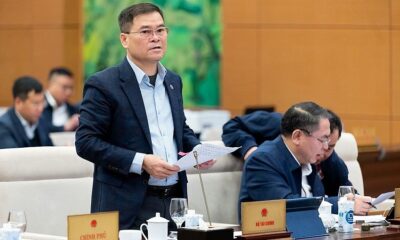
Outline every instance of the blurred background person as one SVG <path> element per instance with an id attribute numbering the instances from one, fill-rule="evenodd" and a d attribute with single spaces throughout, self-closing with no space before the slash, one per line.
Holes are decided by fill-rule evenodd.
<path id="1" fill-rule="evenodd" d="M 46 125 L 43 121 L 39 120 L 44 108 L 44 97 L 43 88 L 40 82 L 34 78 L 29 76 L 24 76 L 15 80 L 12 90 L 13 92 L 14 106 L 8 110 L 5 114 L 0 117 L 0 148 L 13 148 L 24 147 L 47 146 L 52 146 L 53 144 L 49 136 L 49 131 Z"/>
<path id="2" fill-rule="evenodd" d="M 48 78 L 48 88 L 45 94 L 46 105 L 43 112 L 42 117 L 44 121 L 49 125 L 50 132 L 75 131 L 79 124 L 79 109 L 77 106 L 73 105 L 68 102 L 69 99 L 72 95 L 74 86 L 73 73 L 68 69 L 64 67 L 57 67 L 50 70 Z"/>

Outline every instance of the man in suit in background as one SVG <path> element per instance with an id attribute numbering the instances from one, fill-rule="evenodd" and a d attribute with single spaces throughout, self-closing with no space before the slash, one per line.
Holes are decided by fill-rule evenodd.
<path id="1" fill-rule="evenodd" d="M 185 171 L 179 172 L 179 168 L 175 164 L 178 160 L 178 152 L 188 152 L 200 143 L 191 129 L 186 125 L 182 99 L 182 81 L 179 76 L 165 68 L 160 62 L 166 51 L 168 30 L 164 23 L 163 13 L 157 6 L 149 3 L 139 3 L 125 9 L 119 14 L 120 38 L 122 46 L 126 49 L 127 55 L 120 64 L 97 73 L 90 77 L 84 86 L 84 95 L 80 110 L 80 123 L 76 135 L 76 148 L 79 155 L 95 164 L 91 208 L 91 212 L 110 211 L 119 211 L 120 229 L 137 228 L 148 219 L 155 216 L 155 212 L 160 212 L 161 216 L 170 220 L 169 227 L 176 228 L 169 214 L 169 205 L 172 197 L 187 197 L 187 179 Z M 197 167 L 208 169 L 215 161 L 209 161 Z"/>
<path id="2" fill-rule="evenodd" d="M 36 147 L 37 146 L 51 146 L 53 145 L 48 133 L 48 129 L 45 123 L 39 120 L 43 110 L 44 100 L 43 88 L 39 81 L 32 77 L 24 76 L 15 80 L 12 91 L 13 91 L 14 105 L 13 107 L 7 110 L 7 112 L 0 117 L 0 148 Z"/>
<path id="3" fill-rule="evenodd" d="M 79 121 L 79 111 L 78 107 L 73 105 L 68 102 L 68 100 L 71 96 L 73 92 L 73 73 L 69 69 L 62 67 L 57 67 L 50 70 L 48 78 L 48 83 L 49 83 L 47 91 L 45 94 L 46 101 L 46 105 L 42 115 L 43 120 L 48 124 L 51 132 L 74 131 L 78 127 Z"/>

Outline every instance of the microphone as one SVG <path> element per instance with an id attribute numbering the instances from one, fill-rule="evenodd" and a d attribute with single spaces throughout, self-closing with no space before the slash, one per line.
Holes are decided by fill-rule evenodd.
<path id="1" fill-rule="evenodd" d="M 202 190 L 202 192 L 206 209 L 207 214 L 209 223 L 209 228 L 213 228 L 210 214 L 207 201 L 205 192 L 204 188 L 204 184 L 203 184 L 201 172 L 199 167 L 197 167 L 197 171 L 200 179 L 200 183 Z M 193 154 L 196 161 L 196 164 L 199 165 L 198 160 L 198 155 L 197 151 L 193 151 Z"/>

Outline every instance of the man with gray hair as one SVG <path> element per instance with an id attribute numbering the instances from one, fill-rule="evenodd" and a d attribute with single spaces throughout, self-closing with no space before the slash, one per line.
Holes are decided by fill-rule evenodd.
<path id="1" fill-rule="evenodd" d="M 187 125 L 183 109 L 182 92 L 182 81 L 180 77 L 163 66 L 160 62 L 166 52 L 168 32 L 161 9 L 156 5 L 148 3 L 138 3 L 130 6 L 121 11 L 119 17 L 121 45 L 126 49 L 126 55 L 121 64 L 106 69 L 91 76 L 85 83 L 83 99 L 80 110 L 80 118 L 75 143 L 78 155 L 94 163 L 95 167 L 94 175 L 91 208 L 91 212 L 119 211 L 119 229 L 137 229 L 145 222 L 159 212 L 161 216 L 170 220 L 169 224 L 170 230 L 176 228 L 169 213 L 169 206 L 172 198 L 187 198 L 187 175 L 176 165 L 179 159 L 178 152 L 189 152 L 200 143 L 193 131 Z M 202 169 L 209 168 L 215 163 L 211 160 L 197 166 Z"/>

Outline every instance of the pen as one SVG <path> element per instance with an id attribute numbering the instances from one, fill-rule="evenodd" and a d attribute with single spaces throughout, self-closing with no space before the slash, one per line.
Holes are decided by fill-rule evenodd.
<path id="1" fill-rule="evenodd" d="M 370 202 L 368 202 L 366 203 L 372 207 L 372 208 L 377 209 L 377 207 Z"/>

